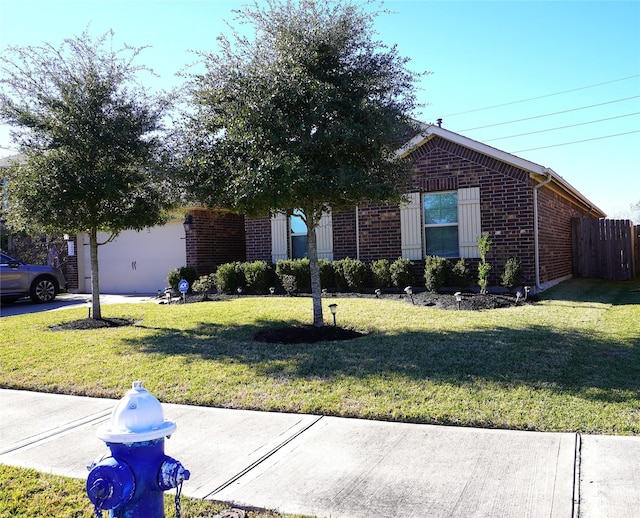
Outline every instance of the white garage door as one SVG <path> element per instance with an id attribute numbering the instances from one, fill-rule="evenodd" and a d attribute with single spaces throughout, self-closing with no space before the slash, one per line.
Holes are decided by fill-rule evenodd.
<path id="1" fill-rule="evenodd" d="M 99 263 L 100 293 L 113 293 L 155 293 L 166 286 L 166 278 L 170 269 L 186 266 L 186 253 L 185 234 L 182 222 L 173 222 L 161 227 L 155 227 L 137 232 L 132 230 L 123 232 L 112 242 L 99 247 L 98 252 Z M 91 293 L 90 261 L 88 239 L 86 234 L 83 238 L 84 276 L 84 293 Z M 101 233 L 98 237 L 99 242 L 104 241 L 108 236 Z"/>

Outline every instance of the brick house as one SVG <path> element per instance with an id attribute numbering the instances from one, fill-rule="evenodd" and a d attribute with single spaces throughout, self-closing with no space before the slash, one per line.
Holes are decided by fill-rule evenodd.
<path id="1" fill-rule="evenodd" d="M 352 210 L 325 215 L 317 231 L 319 257 L 328 259 L 357 258 L 368 264 L 377 259 L 408 258 L 415 262 L 416 286 L 423 285 L 424 258 L 429 255 L 438 255 L 454 260 L 463 257 L 471 261 L 474 273 L 479 259 L 476 237 L 487 231 L 493 244 L 487 258 L 492 267 L 488 285 L 499 286 L 504 264 L 511 255 L 523 262 L 523 282 L 541 290 L 572 276 L 572 217 L 602 218 L 606 215 L 553 170 L 433 125 L 424 125 L 419 133 L 397 151 L 410 160 L 413 181 L 404 205 L 360 205 Z M 248 218 L 222 211 L 188 207 L 185 211 L 193 223 L 187 232 L 183 227 L 182 215 L 178 215 L 166 225 L 140 231 L 125 231 L 114 241 L 100 248 L 100 276 L 102 293 L 150 293 L 165 287 L 168 270 L 185 265 L 195 267 L 198 275 L 209 274 L 224 262 L 264 260 L 273 263 L 280 259 L 305 256 L 306 249 L 306 228 L 295 214 L 261 218 Z M 67 281 L 73 291 L 91 292 L 87 236 L 80 234 L 70 238 Z"/>
<path id="2" fill-rule="evenodd" d="M 397 152 L 409 157 L 413 174 L 412 186 L 407 194 L 408 202 L 402 205 L 361 205 L 349 211 L 325 215 L 317 234 L 319 257 L 328 259 L 357 258 L 367 263 L 384 258 L 392 261 L 400 257 L 410 258 L 416 266 L 416 282 L 420 284 L 426 255 L 436 255 L 456 260 L 461 257 L 468 259 L 475 268 L 479 259 L 476 237 L 488 231 L 492 244 L 487 260 L 493 265 L 489 281 L 492 286 L 499 285 L 504 264 L 511 255 L 522 261 L 524 282 L 541 290 L 570 277 L 573 271 L 572 254 L 571 217 L 603 218 L 605 214 L 553 170 L 531 162 L 439 127 L 424 125 L 419 133 Z M 245 219 L 246 260 L 276 260 L 304 255 L 305 225 L 294 215 Z M 187 262 L 193 261 L 188 253 Z"/>

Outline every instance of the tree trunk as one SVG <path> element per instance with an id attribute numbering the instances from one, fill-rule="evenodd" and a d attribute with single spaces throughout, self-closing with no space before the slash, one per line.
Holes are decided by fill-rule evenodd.
<path id="1" fill-rule="evenodd" d="M 90 257 L 91 269 L 92 291 L 92 319 L 101 319 L 102 317 L 101 313 L 99 279 L 98 256 L 97 228 L 92 228 L 90 231 Z"/>
<path id="2" fill-rule="evenodd" d="M 318 259 L 316 236 L 316 230 L 317 222 L 314 221 L 307 225 L 307 236 L 308 256 L 310 265 L 312 298 L 313 304 L 313 325 L 316 327 L 322 327 L 324 324 L 323 320 L 320 275 L 320 271 Z"/>

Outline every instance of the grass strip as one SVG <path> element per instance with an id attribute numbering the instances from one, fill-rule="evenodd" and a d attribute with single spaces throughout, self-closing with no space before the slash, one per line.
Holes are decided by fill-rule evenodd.
<path id="1" fill-rule="evenodd" d="M 60 518 L 73 518 L 93 516 L 93 507 L 85 491 L 85 481 L 44 473 L 31 469 L 0 465 L 0 516 L 4 517 L 47 518 L 53 516 Z M 193 499 L 181 496 L 181 515 L 191 518 L 209 518 L 220 514 L 231 507 L 224 503 L 206 500 Z M 286 515 L 267 510 L 246 509 L 244 518 L 302 518 L 302 515 Z M 175 518 L 175 493 L 165 493 L 164 508 L 166 518 Z"/>

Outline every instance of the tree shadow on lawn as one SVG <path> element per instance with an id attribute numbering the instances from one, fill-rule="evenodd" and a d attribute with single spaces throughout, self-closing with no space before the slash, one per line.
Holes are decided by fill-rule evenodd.
<path id="1" fill-rule="evenodd" d="M 489 330 L 470 331 L 406 332 L 397 334 L 373 333 L 354 340 L 291 344 L 257 342 L 252 339 L 256 330 L 300 324 L 265 321 L 251 326 L 222 327 L 213 323 L 203 323 L 191 330 L 154 329 L 154 336 L 127 341 L 128 345 L 140 351 L 157 354 L 191 356 L 210 362 L 238 362 L 253 367 L 256 376 L 277 380 L 299 378 L 330 381 L 350 377 L 364 379 L 374 376 L 400 376 L 415 380 L 430 380 L 457 385 L 469 384 L 482 379 L 510 386 L 528 385 L 558 391 L 578 394 L 582 397 L 609 402 L 625 400 L 629 397 L 640 398 L 640 344 L 628 345 L 596 338 L 579 330 L 569 329 L 559 332 L 540 326 L 518 329 L 500 327 Z"/>

